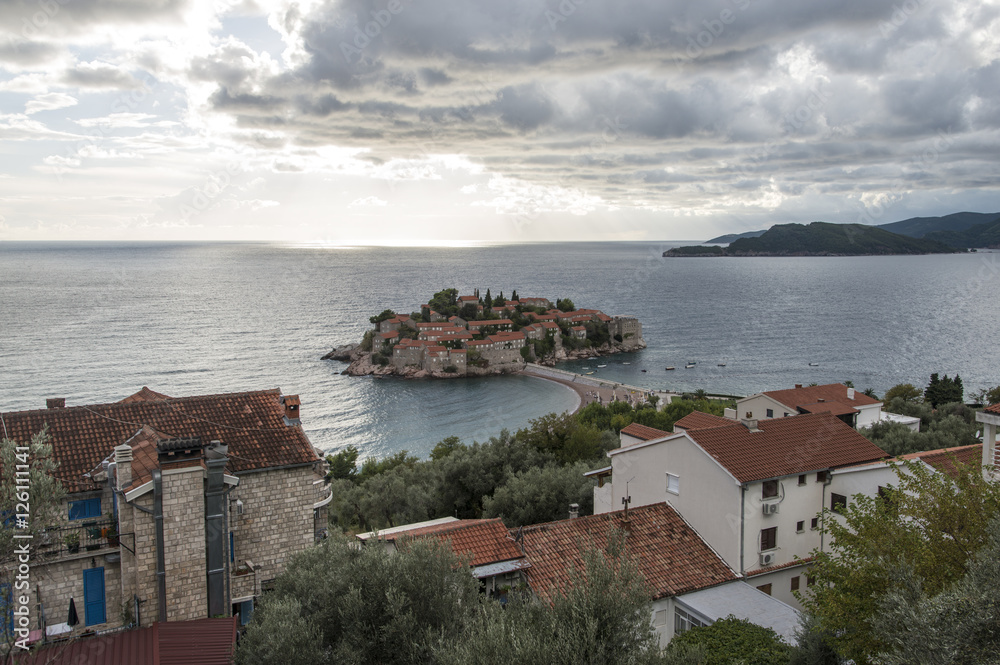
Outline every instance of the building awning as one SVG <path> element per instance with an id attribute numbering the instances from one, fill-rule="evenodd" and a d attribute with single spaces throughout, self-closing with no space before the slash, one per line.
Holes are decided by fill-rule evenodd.
<path id="1" fill-rule="evenodd" d="M 530 562 L 523 558 L 478 566 L 472 569 L 472 575 L 478 579 L 485 578 L 512 572 L 530 567 Z"/>
<path id="2" fill-rule="evenodd" d="M 587 472 L 582 475 L 585 477 L 600 476 L 604 475 L 608 475 L 612 473 L 612 466 L 608 466 L 603 468 Z"/>

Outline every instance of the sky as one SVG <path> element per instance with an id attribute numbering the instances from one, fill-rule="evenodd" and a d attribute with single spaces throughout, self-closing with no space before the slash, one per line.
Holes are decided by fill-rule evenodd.
<path id="1" fill-rule="evenodd" d="M 697 240 L 789 222 L 887 223 L 917 216 L 1000 211 L 1000 0 L 707 0 L 5 0 L 0 6 L 0 240 L 259 240 L 328 245 L 369 244 L 428 245 L 534 241 Z"/>

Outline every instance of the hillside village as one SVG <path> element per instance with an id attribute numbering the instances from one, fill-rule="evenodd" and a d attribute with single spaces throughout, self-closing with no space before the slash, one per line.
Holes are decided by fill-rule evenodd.
<path id="1" fill-rule="evenodd" d="M 577 309 L 569 299 L 553 301 L 540 297 L 519 297 L 513 291 L 512 298 L 481 296 L 478 289 L 471 295 L 459 296 L 457 289 L 444 289 L 410 315 L 387 310 L 370 319 L 376 328 L 367 332 L 361 344 L 338 348 L 323 358 L 351 361 L 344 373 L 351 375 L 396 375 L 414 378 L 450 378 L 511 373 L 523 370 L 528 362 L 551 365 L 563 360 L 645 349 L 641 322 L 633 316 L 610 316 L 597 309 Z"/>
<path id="2" fill-rule="evenodd" d="M 815 552 L 829 551 L 824 520 L 841 520 L 848 506 L 865 497 L 882 497 L 898 480 L 892 464 L 905 461 L 953 478 L 961 464 L 980 464 L 989 479 L 997 459 L 1000 403 L 976 412 L 983 441 L 958 448 L 925 451 L 891 459 L 856 429 L 886 420 L 917 430 L 920 421 L 885 413 L 880 401 L 839 383 L 762 392 L 741 399 L 722 416 L 694 411 L 676 421 L 671 432 L 634 423 L 622 428 L 606 465 L 583 474 L 593 482 L 593 515 L 582 514 L 577 504 L 567 505 L 568 519 L 538 524 L 518 524 L 499 519 L 443 517 L 356 535 L 359 546 L 378 544 L 392 552 L 413 539 L 433 538 L 464 556 L 483 593 L 499 599 L 511 588 L 527 589 L 540 599 L 551 598 L 582 564 L 587 546 L 607 547 L 620 533 L 652 592 L 651 622 L 661 648 L 690 628 L 707 625 L 731 615 L 768 628 L 793 644 Z M 34 594 L 24 638 L 33 644 L 89 645 L 78 637 L 100 633 L 121 644 L 159 626 L 179 626 L 179 632 L 161 628 L 159 648 L 191 630 L 220 645 L 220 657 L 197 662 L 228 663 L 236 631 L 250 623 L 259 602 L 294 557 L 328 537 L 327 512 L 336 492 L 330 485 L 332 471 L 302 431 L 299 397 L 276 390 L 174 398 L 146 388 L 115 403 L 71 406 L 62 399 L 49 399 L 46 409 L 1 414 L 9 439 L 22 443 L 47 430 L 64 491 L 58 523 L 45 527 L 31 549 Z M 55 651 L 40 649 L 37 662 L 64 663 Z"/>

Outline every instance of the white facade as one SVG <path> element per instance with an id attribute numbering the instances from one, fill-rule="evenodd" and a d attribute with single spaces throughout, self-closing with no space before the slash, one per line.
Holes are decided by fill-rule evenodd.
<path id="1" fill-rule="evenodd" d="M 1000 432 L 1000 414 L 992 413 L 988 411 L 981 411 L 976 414 L 976 420 L 983 424 L 983 441 L 982 462 L 984 466 L 998 467 L 996 454 L 997 450 L 997 437 Z M 1000 475 L 995 468 L 993 472 L 994 477 Z M 988 473 L 985 469 L 983 473 Z"/>
<path id="2" fill-rule="evenodd" d="M 736 417 L 743 419 L 755 419 L 760 420 L 794 416 L 800 414 L 795 404 L 783 404 L 766 393 L 759 393 L 738 400 L 735 412 Z M 878 402 L 870 404 L 857 404 L 851 403 L 855 394 L 854 389 L 844 386 L 844 401 L 836 404 L 848 406 L 857 410 L 855 428 L 869 427 L 883 418 L 882 403 Z M 908 426 L 912 427 L 912 423 L 907 422 Z M 812 408 L 817 405 L 812 403 Z"/>

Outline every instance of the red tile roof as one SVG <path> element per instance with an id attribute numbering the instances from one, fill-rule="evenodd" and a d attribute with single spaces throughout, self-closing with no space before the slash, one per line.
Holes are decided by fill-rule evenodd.
<path id="1" fill-rule="evenodd" d="M 156 623 L 150 627 L 129 630 L 93 637 L 87 637 L 43 647 L 35 651 L 19 653 L 15 661 L 20 665 L 76 665 L 82 663 L 89 665 L 138 665 L 142 664 L 175 665 L 230 665 L 236 640 L 237 617 L 222 618 L 210 618 L 179 622 Z"/>
<path id="2" fill-rule="evenodd" d="M 797 566 L 810 564 L 814 561 L 814 557 L 811 556 L 803 559 L 798 559 L 788 562 L 764 568 L 760 568 L 747 572 L 746 575 L 749 578 Z"/>
<path id="3" fill-rule="evenodd" d="M 636 423 L 632 423 L 621 430 L 621 434 L 623 434 L 646 441 L 663 437 L 670 436 L 671 433 Z"/>
<path id="4" fill-rule="evenodd" d="M 803 404 L 797 405 L 797 409 L 805 413 L 828 413 L 837 416 L 857 413 L 857 409 L 847 404 L 839 402 L 829 402 L 822 401 L 812 404 Z"/>
<path id="5" fill-rule="evenodd" d="M 1000 402 L 989 406 L 984 409 L 986 412 L 994 414 L 1000 414 Z"/>
<path id="6" fill-rule="evenodd" d="M 154 391 L 144 386 L 141 390 L 121 400 L 120 403 L 130 403 L 140 401 L 154 401 L 168 399 L 170 398 L 168 396 Z"/>
<path id="7" fill-rule="evenodd" d="M 753 433 L 741 423 L 720 427 L 691 430 L 686 433 L 737 479 L 742 483 L 864 463 L 885 458 L 885 453 L 855 430 L 834 416 L 823 413 L 757 421 L 759 431 Z"/>
<path id="8" fill-rule="evenodd" d="M 730 425 L 735 424 L 733 420 L 698 411 L 694 411 L 678 420 L 674 424 L 674 432 L 678 431 L 678 428 L 687 431 Z"/>
<path id="9" fill-rule="evenodd" d="M 654 599 L 680 594 L 737 579 L 736 575 L 669 505 L 661 503 L 628 510 L 630 526 L 626 544 L 628 553 L 633 556 L 652 591 Z M 570 584 L 572 569 L 584 571 L 583 554 L 588 546 L 605 550 L 612 529 L 621 527 L 622 511 L 618 511 L 526 527 L 522 528 L 522 544 L 531 566 L 525 572 L 531 588 L 541 597 L 548 598 Z"/>
<path id="10" fill-rule="evenodd" d="M 954 478 L 958 478 L 958 470 L 956 463 L 961 465 L 980 464 L 982 459 L 982 444 L 973 444 L 965 446 L 918 452 L 900 456 L 896 459 L 906 460 L 920 459 L 938 471 Z"/>
<path id="11" fill-rule="evenodd" d="M 508 531 L 499 518 L 492 519 L 464 520 L 414 529 L 395 534 L 394 539 L 432 537 L 449 544 L 453 551 L 460 556 L 471 556 L 470 565 L 474 567 L 522 558 L 523 554 L 510 536 Z"/>
<path id="12" fill-rule="evenodd" d="M 512 320 L 508 319 L 496 319 L 494 320 L 488 320 L 470 321 L 468 325 L 470 329 L 474 327 L 481 327 L 509 325 L 513 324 Z"/>
<path id="13" fill-rule="evenodd" d="M 135 436 L 145 427 L 173 438 L 199 437 L 204 444 L 217 439 L 228 445 L 230 457 L 227 468 L 230 473 L 288 465 L 318 462 L 317 454 L 300 426 L 289 426 L 284 423 L 285 409 L 280 400 L 280 390 L 273 390 L 177 398 L 126 401 L 114 403 L 6 413 L 2 414 L 11 439 L 26 442 L 47 424 L 55 458 L 60 462 L 55 474 L 69 493 L 96 489 L 94 482 L 82 476 L 111 454 L 114 448 Z"/>
<path id="14" fill-rule="evenodd" d="M 828 402 L 839 402 L 854 407 L 876 404 L 881 402 L 866 395 L 861 390 L 855 390 L 853 399 L 848 399 L 848 388 L 845 384 L 835 383 L 816 386 L 811 386 L 773 391 L 766 391 L 762 393 L 783 404 L 795 408 L 801 405 L 815 405 L 821 400 Z"/>

